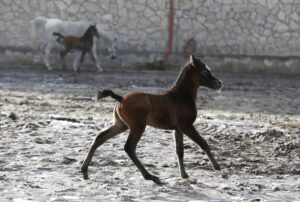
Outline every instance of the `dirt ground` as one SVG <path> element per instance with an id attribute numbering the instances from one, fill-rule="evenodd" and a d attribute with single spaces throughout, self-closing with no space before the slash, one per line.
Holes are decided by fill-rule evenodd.
<path id="1" fill-rule="evenodd" d="M 129 90 L 156 92 L 168 89 L 176 79 L 178 72 L 157 71 L 113 70 L 97 73 L 93 70 L 83 71 L 77 75 L 70 70 L 65 72 L 58 70 L 52 72 L 42 69 L 10 67 L 0 67 L 0 201 L 24 202 L 29 201 L 200 201 L 300 201 L 300 75 L 281 75 L 229 73 L 216 72 L 216 76 L 223 80 L 224 86 L 221 93 L 203 88 L 199 89 L 197 98 L 198 116 L 195 125 L 200 134 L 208 141 L 217 160 L 229 176 L 229 180 L 222 179 L 219 173 L 213 171 L 207 157 L 198 146 L 185 137 L 185 164 L 187 172 L 198 181 L 192 184 L 181 178 L 177 163 L 172 132 L 148 128 L 138 145 L 137 154 L 149 172 L 158 175 L 164 184 L 159 186 L 150 181 L 144 180 L 123 149 L 128 132 L 124 133 L 107 142 L 98 149 L 89 168 L 90 180 L 83 180 L 80 170 L 80 166 L 95 136 L 112 123 L 112 112 L 115 101 L 109 98 L 103 99 L 100 103 L 96 103 L 94 97 L 96 90 L 105 88 L 112 89 L 121 94 Z"/>

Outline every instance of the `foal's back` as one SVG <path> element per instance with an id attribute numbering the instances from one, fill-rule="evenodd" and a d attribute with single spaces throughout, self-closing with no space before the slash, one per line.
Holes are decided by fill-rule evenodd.
<path id="1" fill-rule="evenodd" d="M 122 103 L 118 103 L 116 109 L 121 118 L 127 125 L 132 126 L 138 123 L 142 126 L 148 125 L 152 126 L 156 128 L 165 129 L 175 129 L 177 120 L 177 111 L 175 104 L 170 96 L 168 92 L 163 93 L 159 94 L 152 94 L 140 92 L 131 92 L 123 96 Z"/>

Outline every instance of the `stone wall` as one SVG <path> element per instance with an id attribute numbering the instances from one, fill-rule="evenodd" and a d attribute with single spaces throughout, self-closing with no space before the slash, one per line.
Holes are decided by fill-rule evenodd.
<path id="1" fill-rule="evenodd" d="M 251 66 L 251 60 L 259 60 L 261 68 L 267 67 L 272 68 L 275 64 L 294 69 L 299 66 L 300 48 L 300 0 L 174 0 L 174 29 L 173 54 L 170 60 L 177 58 L 188 39 L 194 38 L 197 46 L 196 53 L 211 58 L 220 60 L 220 66 L 230 60 L 229 64 L 240 66 Z M 139 62 L 146 59 L 147 62 L 158 59 L 166 47 L 168 29 L 169 1 L 165 0 L 0 0 L 0 32 L 1 62 L 17 62 L 21 60 L 28 60 L 31 50 L 30 30 L 29 21 L 38 16 L 53 17 L 70 20 L 87 20 L 96 22 L 99 30 L 107 34 L 118 38 L 118 50 L 121 56 L 121 64 L 129 64 L 125 61 Z M 24 58 L 19 60 L 15 58 Z"/>

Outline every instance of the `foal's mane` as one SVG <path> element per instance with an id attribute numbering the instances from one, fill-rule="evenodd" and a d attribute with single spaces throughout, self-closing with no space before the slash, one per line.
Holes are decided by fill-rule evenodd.
<path id="1" fill-rule="evenodd" d="M 186 77 L 187 71 L 191 68 L 191 64 L 189 62 L 188 65 L 187 63 L 183 69 L 182 67 L 182 69 L 173 85 L 170 91 L 173 92 L 179 89 Z"/>
<path id="2" fill-rule="evenodd" d="M 87 37 L 92 36 L 92 34 L 90 33 L 93 25 L 90 25 L 86 30 L 84 33 L 85 34 L 81 37 L 83 38 L 89 38 Z"/>

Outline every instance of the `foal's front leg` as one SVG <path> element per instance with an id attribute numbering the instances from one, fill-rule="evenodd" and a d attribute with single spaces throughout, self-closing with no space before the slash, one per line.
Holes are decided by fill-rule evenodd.
<path id="1" fill-rule="evenodd" d="M 187 136 L 200 146 L 202 150 L 206 153 L 208 157 L 211 162 L 214 169 L 220 171 L 221 169 L 219 165 L 216 161 L 214 157 L 208 144 L 205 139 L 203 139 L 199 133 L 197 131 L 192 124 L 190 125 L 184 125 L 180 127 L 180 131 L 187 135 Z"/>

